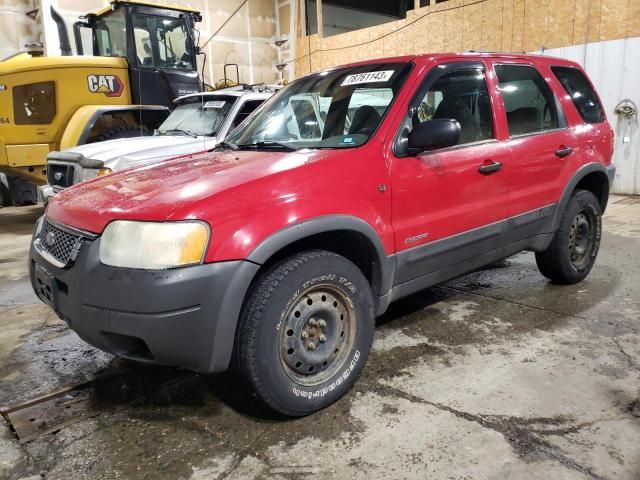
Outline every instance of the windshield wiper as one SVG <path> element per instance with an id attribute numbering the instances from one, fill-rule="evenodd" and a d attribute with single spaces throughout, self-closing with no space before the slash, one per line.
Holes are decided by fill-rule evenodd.
<path id="1" fill-rule="evenodd" d="M 255 143 L 247 144 L 235 145 L 241 149 L 284 149 L 290 151 L 295 151 L 300 149 L 290 144 L 271 141 L 260 141 Z"/>
<path id="2" fill-rule="evenodd" d="M 161 132 L 166 134 L 177 133 L 181 133 L 192 137 L 193 138 L 198 138 L 198 135 L 190 131 L 181 129 L 168 129 Z"/>
<path id="3" fill-rule="evenodd" d="M 219 142 L 216 146 L 208 151 L 212 151 L 218 149 L 218 148 L 222 149 L 227 148 L 235 151 L 239 149 L 240 148 L 236 145 L 232 143 L 225 141 L 221 141 L 223 142 Z"/>

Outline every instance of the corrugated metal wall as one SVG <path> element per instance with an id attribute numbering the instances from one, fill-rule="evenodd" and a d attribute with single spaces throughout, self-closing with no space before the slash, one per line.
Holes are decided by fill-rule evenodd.
<path id="1" fill-rule="evenodd" d="M 616 106 L 621 100 L 630 99 L 640 108 L 640 37 L 628 38 L 545 50 L 543 54 L 566 58 L 578 62 L 585 68 L 596 87 L 604 104 L 609 121 L 616 132 L 616 141 L 614 159 L 617 169 L 614 185 L 614 193 L 640 194 L 640 135 L 639 120 L 637 115 L 631 120 L 616 116 L 615 111 Z"/>

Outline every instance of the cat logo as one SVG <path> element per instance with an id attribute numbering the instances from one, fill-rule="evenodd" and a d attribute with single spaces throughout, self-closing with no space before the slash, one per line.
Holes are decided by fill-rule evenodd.
<path id="1" fill-rule="evenodd" d="M 121 96 L 124 89 L 124 85 L 117 75 L 89 75 L 87 78 L 89 91 L 93 93 L 103 93 L 108 97 L 117 97 Z"/>

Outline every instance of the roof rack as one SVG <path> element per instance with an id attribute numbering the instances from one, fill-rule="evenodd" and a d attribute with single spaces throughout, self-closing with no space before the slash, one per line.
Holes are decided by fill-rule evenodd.
<path id="1" fill-rule="evenodd" d="M 218 92 L 225 91 L 242 91 L 265 92 L 274 92 L 279 90 L 283 88 L 283 85 L 268 84 L 262 83 L 250 84 L 246 84 L 241 84 L 225 87 L 216 90 L 214 90 Z"/>

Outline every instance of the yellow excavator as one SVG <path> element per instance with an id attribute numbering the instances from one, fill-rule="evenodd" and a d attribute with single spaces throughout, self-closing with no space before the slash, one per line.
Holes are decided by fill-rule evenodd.
<path id="1" fill-rule="evenodd" d="M 51 150 L 61 150 L 85 143 L 149 134 L 167 117 L 174 98 L 181 95 L 198 92 L 201 88 L 196 59 L 199 50 L 197 45 L 195 23 L 201 21 L 201 14 L 196 10 L 186 7 L 161 5 L 143 1 L 115 1 L 98 12 L 82 16 L 73 26 L 77 56 L 74 56 L 63 19 L 52 9 L 51 16 L 57 27 L 62 56 L 50 57 L 24 52 L 0 62 L 0 191 L 2 204 L 27 204 L 37 201 L 37 185 L 46 183 L 45 157 Z"/>

